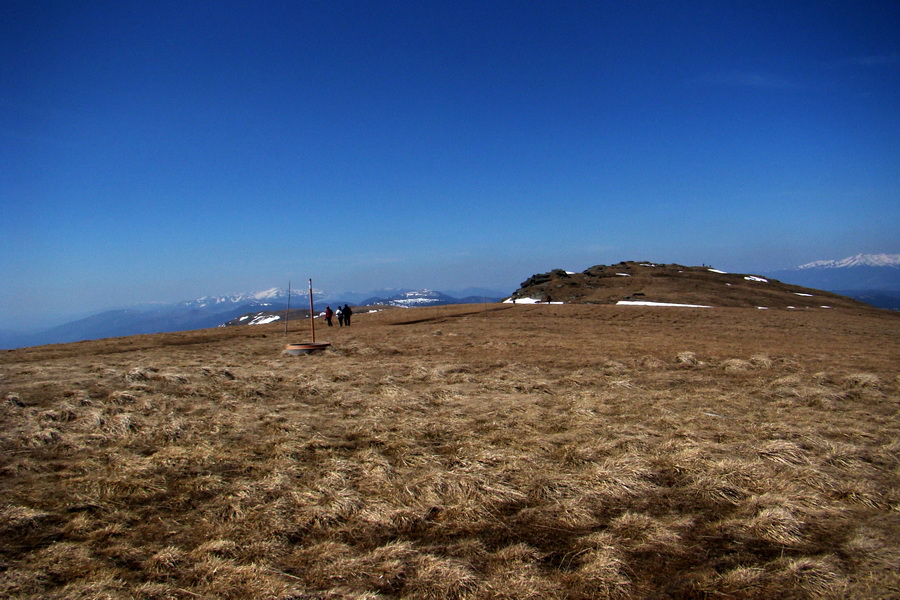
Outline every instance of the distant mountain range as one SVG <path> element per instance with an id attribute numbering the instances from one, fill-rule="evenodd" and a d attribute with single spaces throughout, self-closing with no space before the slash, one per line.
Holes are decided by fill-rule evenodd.
<path id="1" fill-rule="evenodd" d="M 891 267 L 900 268 L 900 254 L 860 254 L 840 260 L 828 260 L 816 261 L 805 264 L 798 267 L 799 270 L 810 269 L 828 269 L 862 267 Z"/>
<path id="2" fill-rule="evenodd" d="M 386 298 L 371 297 L 362 302 L 363 305 L 385 305 L 406 308 L 455 304 L 463 304 L 489 302 L 495 302 L 506 296 L 501 293 L 484 289 L 470 288 L 461 293 L 457 292 L 453 295 L 431 290 L 412 290 L 399 293 Z"/>
<path id="3" fill-rule="evenodd" d="M 254 319 L 246 319 L 246 323 L 262 321 L 288 308 L 288 291 L 277 287 L 258 292 L 203 297 L 178 303 L 127 308 L 107 311 L 37 332 L 0 332 L 0 349 L 142 334 L 189 330 L 215 327 L 237 320 L 246 315 L 254 315 Z M 336 294 L 313 289 L 314 308 L 321 311 L 327 305 L 349 304 L 353 306 L 365 305 L 420 306 L 491 301 L 499 300 L 504 293 L 480 288 L 461 290 L 464 296 L 427 290 L 390 289 L 373 291 L 366 294 L 344 292 Z M 290 304 L 292 309 L 309 309 L 308 289 L 291 291 Z"/>
<path id="4" fill-rule="evenodd" d="M 369 313 L 378 307 L 417 308 L 453 304 L 469 304 L 501 301 L 503 294 L 482 288 L 468 288 L 455 293 L 460 295 L 467 294 L 462 298 L 434 290 L 388 290 L 388 292 L 395 292 L 386 297 L 379 295 L 370 296 L 359 302 L 353 303 L 358 312 L 360 307 L 369 307 Z M 282 320 L 286 314 L 285 310 L 267 309 L 261 311 L 244 314 L 223 324 L 223 326 L 237 326 L 266 324 Z M 316 311 L 321 313 L 326 305 L 336 309 L 345 302 L 316 301 Z M 309 308 L 294 310 L 288 315 L 290 319 L 308 318 Z"/>
<path id="5" fill-rule="evenodd" d="M 149 333 L 156 333 L 216 327 L 229 322 L 247 323 L 265 321 L 288 307 L 288 297 L 285 289 L 271 288 L 259 292 L 205 297 L 172 304 L 123 308 L 104 312 L 38 332 L 0 332 L 0 349 Z M 881 308 L 900 310 L 900 254 L 862 254 L 839 260 L 819 260 L 792 269 L 760 273 L 765 276 L 790 284 L 841 294 Z M 326 305 L 418 307 L 448 304 L 493 302 L 509 295 L 503 292 L 482 288 L 441 291 L 430 290 L 392 289 L 377 290 L 366 294 L 350 292 L 332 293 L 322 290 L 313 290 L 316 311 L 323 310 Z M 292 290 L 290 301 L 291 309 L 309 309 L 308 290 Z"/>
<path id="6" fill-rule="evenodd" d="M 823 260 L 811 262 L 792 269 L 768 272 L 763 275 L 791 284 L 829 291 L 854 298 L 881 308 L 900 310 L 900 254 L 860 254 L 838 260 Z"/>

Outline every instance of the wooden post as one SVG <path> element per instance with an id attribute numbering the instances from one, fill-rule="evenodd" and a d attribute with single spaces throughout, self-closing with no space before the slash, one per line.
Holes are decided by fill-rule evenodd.
<path id="1" fill-rule="evenodd" d="M 310 324 L 311 328 L 312 342 L 315 343 L 315 329 L 313 313 L 313 296 L 312 281 L 310 277 L 309 282 L 309 304 L 310 308 L 309 312 Z"/>
<path id="2" fill-rule="evenodd" d="M 285 334 L 289 333 L 288 332 L 288 326 L 290 306 L 291 292 L 291 283 L 289 279 L 288 293 L 287 300 L 287 305 L 285 317 Z"/>

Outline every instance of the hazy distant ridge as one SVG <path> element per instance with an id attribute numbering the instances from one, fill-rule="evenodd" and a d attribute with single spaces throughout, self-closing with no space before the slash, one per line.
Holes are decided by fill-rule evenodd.
<path id="1" fill-rule="evenodd" d="M 284 311 L 288 305 L 288 289 L 273 287 L 262 291 L 221 295 L 212 295 L 170 304 L 128 308 L 106 311 L 41 331 L 23 332 L 0 332 L 0 349 L 145 334 L 211 328 L 236 320 L 245 315 L 265 316 Z M 349 292 L 333 293 L 313 288 L 313 298 L 316 310 L 321 310 L 328 304 L 334 306 L 345 304 L 380 304 L 405 307 L 450 304 L 499 299 L 503 293 L 483 290 L 486 294 L 477 298 L 459 298 L 437 291 L 398 289 L 372 291 L 367 294 Z M 290 295 L 290 306 L 294 309 L 309 308 L 309 288 L 293 288 Z"/>
<path id="2" fill-rule="evenodd" d="M 858 254 L 843 259 L 835 260 L 820 260 L 807 263 L 796 268 L 764 273 L 768 276 L 796 285 L 829 291 L 854 298 L 881 308 L 900 310 L 900 254 Z"/>
<path id="3" fill-rule="evenodd" d="M 848 268 L 865 266 L 876 267 L 891 267 L 900 269 L 900 254 L 860 254 L 840 260 L 823 260 L 807 263 L 798 267 L 798 269 L 815 269 Z"/>

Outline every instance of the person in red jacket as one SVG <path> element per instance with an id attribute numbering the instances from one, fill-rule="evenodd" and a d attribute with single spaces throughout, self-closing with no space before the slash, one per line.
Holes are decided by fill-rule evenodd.
<path id="1" fill-rule="evenodd" d="M 326 306 L 325 313 L 325 317 L 327 324 L 329 327 L 333 326 L 332 319 L 332 318 L 334 314 L 330 306 Z"/>

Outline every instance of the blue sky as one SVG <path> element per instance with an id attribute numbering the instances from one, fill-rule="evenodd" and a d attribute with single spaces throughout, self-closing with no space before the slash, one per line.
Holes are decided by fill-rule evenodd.
<path id="1" fill-rule="evenodd" d="M 320 289 L 362 291 L 384 287 L 492 287 L 511 292 L 531 274 L 559 267 L 574 270 L 631 259 L 713 265 L 730 271 L 757 272 L 865 252 L 900 253 L 900 6 L 895 2 L 675 2 L 661 1 L 527 2 L 79 1 L 1 0 L 0 19 L 0 328 L 125 305 L 262 289 L 312 277 Z"/>

